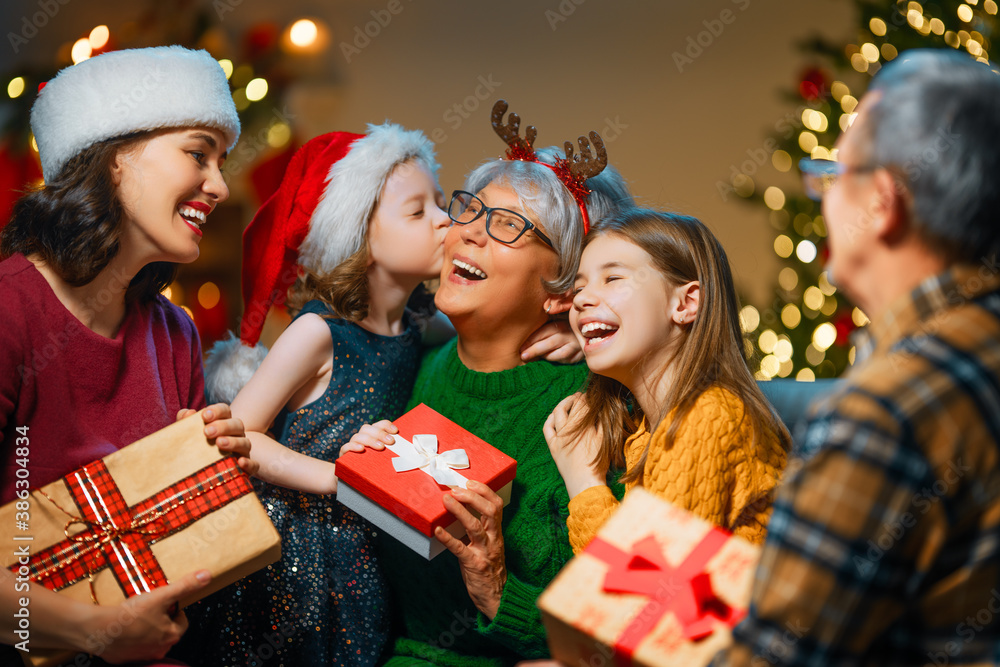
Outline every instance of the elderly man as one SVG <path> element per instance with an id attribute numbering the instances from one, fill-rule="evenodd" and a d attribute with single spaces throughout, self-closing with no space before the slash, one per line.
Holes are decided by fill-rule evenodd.
<path id="1" fill-rule="evenodd" d="M 716 658 L 716 665 L 894 665 L 995 664 L 1000 655 L 1000 259 L 1000 77 L 990 68 L 956 52 L 911 51 L 883 68 L 859 106 L 854 123 L 839 141 L 839 162 L 802 161 L 807 183 L 823 196 L 823 212 L 829 231 L 831 273 L 839 287 L 872 317 L 870 357 L 852 372 L 843 389 L 817 407 L 807 425 L 799 466 L 790 467 L 777 498 L 747 618 L 734 631 L 734 646 Z"/>

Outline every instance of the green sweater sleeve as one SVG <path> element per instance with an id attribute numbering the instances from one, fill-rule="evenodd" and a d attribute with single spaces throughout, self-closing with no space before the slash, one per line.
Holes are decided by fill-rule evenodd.
<path id="1" fill-rule="evenodd" d="M 503 591 L 497 613 L 491 622 L 482 612 L 478 616 L 478 628 L 480 633 L 526 658 L 543 658 L 549 656 L 546 638 L 541 619 L 541 615 L 536 603 L 544 588 L 523 582 L 510 572 Z"/>

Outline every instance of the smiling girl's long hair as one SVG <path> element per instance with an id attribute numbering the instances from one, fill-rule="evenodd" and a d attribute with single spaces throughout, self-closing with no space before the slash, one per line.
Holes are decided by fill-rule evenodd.
<path id="1" fill-rule="evenodd" d="M 666 445 L 671 447 L 679 427 L 703 392 L 714 386 L 722 387 L 737 396 L 744 405 L 743 418 L 751 421 L 755 444 L 762 442 L 767 430 L 775 433 L 787 452 L 791 437 L 759 388 L 749 369 L 744 338 L 739 321 L 739 305 L 727 256 L 720 243 L 705 225 L 693 217 L 632 207 L 598 223 L 585 240 L 584 248 L 601 236 L 615 236 L 631 242 L 650 255 L 653 265 L 666 283 L 653 279 L 642 282 L 645 289 L 669 289 L 697 280 L 700 287 L 699 307 L 694 322 L 678 325 L 680 338 L 667 364 L 672 365 L 675 380 L 655 414 L 645 414 L 629 390 L 616 380 L 591 373 L 585 395 L 587 410 L 581 425 L 598 424 L 602 432 L 602 444 L 595 463 L 603 468 L 625 469 L 626 462 L 623 444 L 645 418 L 649 433 L 655 432 L 663 420 L 668 419 Z M 641 486 L 649 448 L 648 444 L 639 461 L 619 479 L 624 483 L 636 482 Z"/>

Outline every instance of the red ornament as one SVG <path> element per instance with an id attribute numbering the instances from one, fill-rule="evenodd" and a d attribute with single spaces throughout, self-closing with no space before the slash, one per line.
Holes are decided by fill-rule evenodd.
<path id="1" fill-rule="evenodd" d="M 850 334 L 857 328 L 850 312 L 845 311 L 836 317 L 833 323 L 837 332 L 836 341 L 836 345 L 846 345 L 849 341 Z"/>
<path id="2" fill-rule="evenodd" d="M 269 22 L 263 22 L 255 25 L 248 30 L 244 37 L 245 50 L 248 57 L 251 61 L 255 61 L 261 57 L 274 49 L 278 42 L 280 31 L 276 24 Z"/>
<path id="3" fill-rule="evenodd" d="M 15 202 L 27 188 L 42 178 L 42 172 L 36 154 L 29 150 L 23 153 L 13 152 L 8 144 L 0 145 L 0 228 L 4 227 L 9 221 Z"/>
<path id="4" fill-rule="evenodd" d="M 803 72 L 799 86 L 800 95 L 807 101 L 814 101 L 819 99 L 826 95 L 830 84 L 829 77 L 821 68 L 812 67 L 807 69 Z"/>

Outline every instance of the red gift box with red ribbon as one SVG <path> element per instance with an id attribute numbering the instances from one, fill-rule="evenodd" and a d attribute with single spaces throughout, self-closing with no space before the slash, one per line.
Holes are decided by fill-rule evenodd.
<path id="1" fill-rule="evenodd" d="M 715 654 L 730 643 L 730 631 L 745 615 L 760 549 L 639 488 L 632 490 L 592 542 L 561 571 L 538 600 L 553 658 L 565 664 L 589 664 L 693 667 L 708 664 Z"/>
<path id="2" fill-rule="evenodd" d="M 511 486 L 516 473 L 516 461 L 424 404 L 420 404 L 393 422 L 400 429 L 395 444 L 382 451 L 368 450 L 361 453 L 349 452 L 336 461 L 339 501 L 429 560 L 445 549 L 432 533 L 438 525 L 459 538 L 465 535 L 465 529 L 443 505 L 442 498 L 450 486 L 463 486 L 468 479 L 485 483 L 503 499 L 505 505 L 509 503 Z"/>
<path id="3" fill-rule="evenodd" d="M 280 558 L 280 538 L 256 496 L 247 475 L 239 469 L 234 458 L 222 455 L 205 437 L 202 416 L 194 414 L 100 460 L 95 461 L 42 488 L 32 489 L 27 500 L 15 501 L 0 508 L 0 526 L 13 533 L 6 539 L 14 546 L 3 559 L 3 565 L 31 586 L 43 586 L 81 601 L 111 605 L 152 590 L 197 569 L 209 569 L 213 582 L 180 605 L 185 606 Z M 36 666 L 56 664 L 67 656 L 66 652 L 33 650 L 23 655 L 27 663 Z"/>

